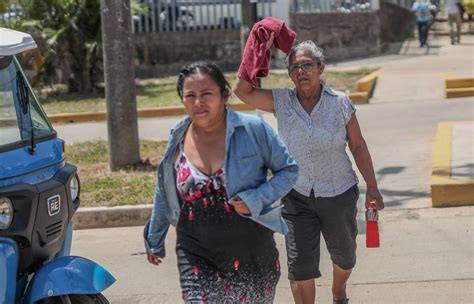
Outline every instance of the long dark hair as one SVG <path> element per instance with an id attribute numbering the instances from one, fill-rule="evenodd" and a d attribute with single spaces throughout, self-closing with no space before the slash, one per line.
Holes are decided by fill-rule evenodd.
<path id="1" fill-rule="evenodd" d="M 229 83 L 226 79 L 223 73 L 217 65 L 213 63 L 205 61 L 197 61 L 187 65 L 183 66 L 179 74 L 177 84 L 177 91 L 180 98 L 183 99 L 183 88 L 184 80 L 190 75 L 200 73 L 208 75 L 219 87 L 223 97 L 229 97 L 231 94 L 231 87 Z"/>

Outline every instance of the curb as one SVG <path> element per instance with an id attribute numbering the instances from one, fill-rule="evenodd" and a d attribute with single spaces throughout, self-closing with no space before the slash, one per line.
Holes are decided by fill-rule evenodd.
<path id="1" fill-rule="evenodd" d="M 354 104 L 367 104 L 374 91 L 376 82 L 381 69 L 379 69 L 365 76 L 357 81 L 357 92 L 348 93 L 348 95 Z M 52 114 L 48 115 L 49 121 L 54 124 L 76 123 L 83 122 L 103 121 L 107 120 L 107 115 L 106 111 L 100 111 L 98 112 L 90 112 L 70 113 Z M 186 115 L 184 106 L 180 105 L 179 106 L 157 107 L 146 107 L 137 109 L 137 114 L 138 118 L 164 117 L 169 116 L 177 116 Z M 250 111 L 255 110 L 255 108 L 244 103 L 240 102 L 234 102 L 228 104 L 230 108 L 236 111 Z"/>
<path id="2" fill-rule="evenodd" d="M 474 96 L 474 78 L 458 78 L 455 74 L 451 73 L 447 73 L 445 77 L 445 92 L 446 98 L 469 97 Z"/>
<path id="3" fill-rule="evenodd" d="M 354 104 L 365 104 L 369 103 L 369 100 L 373 95 L 378 77 L 383 69 L 380 68 L 375 71 L 369 74 L 358 80 L 356 84 L 357 92 L 348 94 L 350 98 Z"/>
<path id="4" fill-rule="evenodd" d="M 132 226 L 143 226 L 150 217 L 151 216 L 152 204 L 146 205 L 125 206 L 109 207 L 89 207 L 79 208 L 74 217 L 75 218 L 74 229 L 78 230 L 83 229 L 106 228 Z"/>
<path id="5" fill-rule="evenodd" d="M 452 147 L 453 125 L 456 123 L 474 123 L 474 122 L 440 122 L 438 126 L 436 137 L 433 150 L 432 166 L 431 189 L 432 203 L 433 207 L 446 207 L 470 205 L 474 205 L 474 180 L 461 180 L 451 178 L 452 168 Z"/>
<path id="6" fill-rule="evenodd" d="M 450 36 L 450 32 L 448 31 L 432 31 L 432 34 L 435 36 Z M 474 31 L 470 30 L 464 30 L 459 33 L 462 35 L 474 35 Z"/>
<path id="7" fill-rule="evenodd" d="M 82 122 L 99 121 L 103 121 L 107 120 L 107 113 L 104 111 L 97 112 L 92 112 L 70 113 L 55 114 L 47 115 L 51 123 L 75 123 Z M 184 106 L 171 106 L 167 107 L 153 107 L 141 108 L 137 109 L 137 114 L 139 118 L 161 117 L 168 116 L 173 116 L 186 115 L 185 111 Z M 239 102 L 237 103 L 229 103 L 229 107 L 234 110 L 239 111 L 245 111 L 254 110 L 256 109 L 244 103 Z"/>

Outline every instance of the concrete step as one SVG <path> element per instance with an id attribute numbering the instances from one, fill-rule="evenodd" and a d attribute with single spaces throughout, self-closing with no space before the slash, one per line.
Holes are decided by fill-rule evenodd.
<path id="1" fill-rule="evenodd" d="M 474 96 L 474 87 L 469 87 L 465 88 L 456 88 L 446 89 L 446 98 L 450 98 L 467 97 Z"/>
<path id="2" fill-rule="evenodd" d="M 432 203 L 433 207 L 446 207 L 451 206 L 474 205 L 474 153 L 472 144 L 474 141 L 474 121 L 455 121 L 453 122 L 445 122 L 439 123 L 433 150 L 432 168 L 431 189 Z"/>

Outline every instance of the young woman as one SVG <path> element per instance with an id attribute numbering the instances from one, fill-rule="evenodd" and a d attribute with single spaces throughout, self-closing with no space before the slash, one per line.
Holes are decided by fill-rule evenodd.
<path id="1" fill-rule="evenodd" d="M 256 303 L 272 303 L 280 272 L 278 253 L 273 236 L 274 232 L 286 233 L 289 229 L 281 216 L 280 208 L 273 203 L 289 192 L 297 178 L 298 168 L 285 146 L 272 129 L 259 118 L 234 112 L 225 107 L 230 94 L 230 87 L 223 74 L 216 65 L 205 62 L 197 62 L 183 68 L 179 75 L 177 90 L 189 115 L 172 129 L 167 149 L 158 170 L 158 178 L 152 215 L 145 228 L 148 262 L 159 265 L 165 256 L 164 240 L 170 224 L 176 225 L 177 239 L 176 249 L 183 299 L 188 303 L 235 301 L 244 301 L 248 299 Z M 271 179 L 267 179 L 268 170 L 272 173 Z"/>

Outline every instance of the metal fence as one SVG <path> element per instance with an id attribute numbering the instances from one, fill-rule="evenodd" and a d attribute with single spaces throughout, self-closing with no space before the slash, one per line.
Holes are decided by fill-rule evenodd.
<path id="1" fill-rule="evenodd" d="M 135 14 L 132 16 L 134 32 L 184 31 L 205 30 L 213 30 L 239 28 L 241 23 L 241 9 L 240 0 L 186 0 L 182 1 L 176 0 L 145 0 L 143 4 L 147 12 L 146 14 Z M 258 0 L 257 5 L 257 9 L 259 20 L 273 15 L 276 10 L 276 0 Z"/>
<path id="2" fill-rule="evenodd" d="M 372 0 L 293 0 L 291 8 L 292 12 L 317 12 L 324 13 L 333 12 L 346 13 L 359 12 L 372 11 Z"/>
<path id="3" fill-rule="evenodd" d="M 412 6 L 414 2 L 414 0 L 384 0 L 387 2 L 394 4 L 396 4 L 405 8 L 409 10 L 411 10 Z M 439 3 L 439 0 L 432 0 L 429 2 L 434 3 Z"/>
<path id="4" fill-rule="evenodd" d="M 0 12 L 0 26 L 3 27 L 12 28 L 14 24 L 18 22 L 22 15 L 22 11 L 21 9 L 18 5 L 14 4 L 11 7 L 7 8 L 5 12 Z"/>

